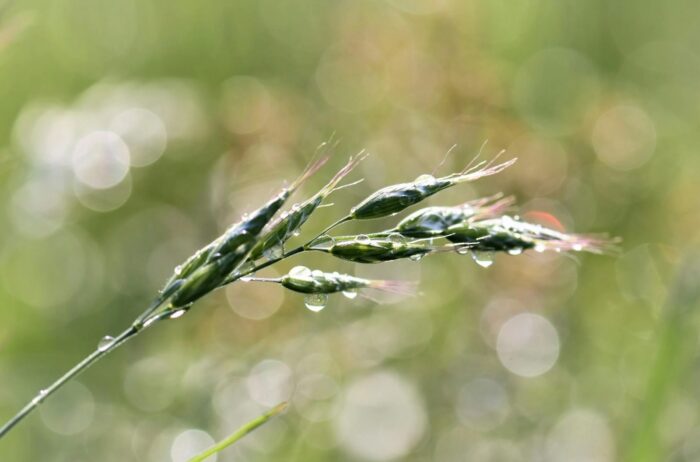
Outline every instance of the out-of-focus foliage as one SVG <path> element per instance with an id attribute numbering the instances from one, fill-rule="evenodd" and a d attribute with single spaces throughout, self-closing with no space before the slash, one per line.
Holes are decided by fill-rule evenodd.
<path id="1" fill-rule="evenodd" d="M 694 268 L 699 227 L 700 57 L 698 50 L 700 4 L 687 1 L 344 0 L 340 1 L 28 0 L 1 4 L 0 24 L 0 419 L 9 418 L 27 399 L 94 348 L 103 335 L 117 333 L 144 309 L 176 264 L 219 233 L 239 215 L 260 205 L 285 180 L 298 176 L 318 144 L 335 132 L 341 141 L 331 165 L 303 188 L 312 195 L 350 155 L 365 147 L 372 155 L 357 170 L 365 183 L 331 196 L 335 206 L 322 209 L 304 227 L 309 236 L 377 188 L 433 171 L 451 145 L 459 145 L 437 174 L 460 170 L 487 139 L 487 154 L 505 148 L 521 160 L 504 174 L 440 193 L 430 203 L 452 205 L 499 191 L 518 196 L 524 218 L 575 232 L 608 232 L 624 239 L 620 256 L 503 255 L 487 270 L 457 253 L 373 267 L 336 261 L 326 255 L 303 256 L 305 266 L 381 279 L 420 279 L 420 296 L 383 303 L 333 296 L 318 314 L 304 309 L 303 297 L 269 285 L 237 284 L 201 300 L 183 319 L 162 324 L 104 360 L 61 391 L 0 442 L 0 459 L 16 461 L 181 461 L 282 400 L 290 400 L 289 412 L 218 456 L 218 461 L 390 461 L 694 461 L 700 458 L 698 304 L 680 260 Z M 359 233 L 393 227 L 396 219 L 346 225 Z M 291 258 L 279 272 L 302 262 Z"/>

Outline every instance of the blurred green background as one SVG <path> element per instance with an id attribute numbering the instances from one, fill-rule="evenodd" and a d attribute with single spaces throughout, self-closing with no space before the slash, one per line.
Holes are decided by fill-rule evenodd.
<path id="1" fill-rule="evenodd" d="M 518 196 L 522 217 L 578 232 L 606 232 L 623 238 L 620 255 L 570 257 L 554 254 L 502 255 L 486 270 L 457 253 L 379 266 L 359 267 L 321 255 L 302 256 L 278 266 L 278 272 L 298 264 L 377 277 L 421 280 L 418 296 L 379 304 L 335 295 L 319 314 L 305 310 L 302 297 L 275 286 L 240 284 L 209 296 L 184 317 L 158 326 L 119 349 L 56 394 L 0 442 L 2 461 L 181 461 L 278 402 L 290 399 L 290 412 L 219 455 L 218 461 L 700 461 L 700 383 L 697 300 L 699 203 L 700 85 L 700 3 L 690 1 L 402 0 L 229 0 L 28 0 L 1 4 L 0 22 L 0 421 L 8 418 L 38 391 L 93 349 L 103 335 L 121 332 L 142 310 L 177 264 L 300 172 L 319 144 L 333 133 L 340 142 L 330 165 L 306 185 L 302 194 L 312 194 L 352 154 L 364 148 L 373 154 L 351 177 L 365 182 L 332 197 L 335 205 L 318 212 L 303 230 L 310 237 L 374 189 L 434 171 L 451 145 L 458 145 L 439 173 L 462 170 L 487 139 L 487 157 L 504 148 L 520 162 L 503 174 L 441 193 L 429 202 L 449 205 L 500 191 Z M 390 221 L 348 225 L 342 233 L 381 230 Z"/>

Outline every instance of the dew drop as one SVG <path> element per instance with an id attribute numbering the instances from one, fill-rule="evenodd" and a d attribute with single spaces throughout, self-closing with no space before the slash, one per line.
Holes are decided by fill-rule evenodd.
<path id="1" fill-rule="evenodd" d="M 400 244 L 404 243 L 404 238 L 401 234 L 397 233 L 390 233 L 388 237 L 389 241 L 396 244 Z"/>
<path id="2" fill-rule="evenodd" d="M 309 294 L 305 296 L 304 301 L 306 307 L 310 310 L 314 312 L 318 312 L 325 308 L 327 304 L 328 298 L 328 294 L 317 293 L 315 294 Z"/>
<path id="3" fill-rule="evenodd" d="M 114 343 L 115 339 L 111 336 L 107 335 L 103 337 L 102 337 L 98 343 L 98 347 L 97 347 L 99 351 L 105 351 L 111 347 Z"/>
<path id="4" fill-rule="evenodd" d="M 274 245 L 263 252 L 264 256 L 270 260 L 281 258 L 284 252 L 283 246 L 281 245 Z"/>
<path id="5" fill-rule="evenodd" d="M 32 399 L 33 404 L 37 405 L 41 403 L 45 399 L 48 394 L 48 390 L 44 389 L 41 389 L 36 396 Z"/>
<path id="6" fill-rule="evenodd" d="M 546 249 L 546 246 L 542 244 L 536 244 L 534 248 L 535 251 L 539 253 L 543 253 Z"/>
<path id="7" fill-rule="evenodd" d="M 243 276 L 245 277 L 241 277 L 238 279 L 242 282 L 250 282 L 254 279 L 250 276 Z"/>
<path id="8" fill-rule="evenodd" d="M 151 325 L 158 320 L 158 316 L 154 316 L 148 319 L 143 322 L 143 328 L 149 327 Z"/>
<path id="9" fill-rule="evenodd" d="M 300 265 L 292 268 L 289 272 L 289 276 L 296 278 L 305 278 L 310 276 L 311 275 L 311 271 L 308 267 Z"/>
<path id="10" fill-rule="evenodd" d="M 436 180 L 432 175 L 428 174 L 424 174 L 417 177 L 414 182 L 417 183 L 424 183 L 430 184 L 436 182 Z"/>
<path id="11" fill-rule="evenodd" d="M 175 311 L 169 316 L 169 319 L 176 319 L 180 317 L 185 314 L 186 310 L 182 309 Z"/>
<path id="12" fill-rule="evenodd" d="M 351 300 L 356 298 L 358 294 L 357 290 L 353 289 L 348 290 L 342 291 L 343 296 Z"/>
<path id="13" fill-rule="evenodd" d="M 510 249 L 506 252 L 510 255 L 517 256 L 517 255 L 521 255 L 523 252 L 523 248 L 519 247 L 515 247 L 515 248 Z"/>
<path id="14" fill-rule="evenodd" d="M 292 233 L 294 237 L 298 237 L 300 235 L 300 231 L 296 230 L 298 231 L 295 231 Z"/>
<path id="15" fill-rule="evenodd" d="M 582 251 L 583 249 L 583 245 L 579 243 L 572 245 L 572 249 L 575 251 Z"/>
<path id="16" fill-rule="evenodd" d="M 176 275 L 180 275 L 180 274 L 182 271 L 182 267 L 183 266 L 179 265 L 177 267 L 176 265 L 174 272 Z"/>
<path id="17" fill-rule="evenodd" d="M 369 236 L 365 235 L 359 235 L 355 238 L 357 242 L 365 244 L 370 242 L 370 240 Z"/>
<path id="18" fill-rule="evenodd" d="M 492 265 L 494 261 L 494 257 L 493 252 L 472 252 L 472 257 L 475 262 L 480 266 L 484 268 L 488 268 Z"/>
<path id="19" fill-rule="evenodd" d="M 255 264 L 251 261 L 244 263 L 237 271 L 237 273 L 241 274 L 250 272 L 251 271 L 255 268 Z"/>
<path id="20" fill-rule="evenodd" d="M 421 253 L 417 253 L 409 256 L 409 259 L 416 262 L 421 261 L 424 256 L 425 255 Z"/>
<path id="21" fill-rule="evenodd" d="M 460 246 L 456 248 L 456 253 L 458 253 L 460 255 L 466 255 L 470 253 L 470 250 L 468 246 Z"/>
<path id="22" fill-rule="evenodd" d="M 311 272 L 311 276 L 314 278 L 316 278 L 320 279 L 324 277 L 324 272 L 320 270 L 316 269 Z"/>

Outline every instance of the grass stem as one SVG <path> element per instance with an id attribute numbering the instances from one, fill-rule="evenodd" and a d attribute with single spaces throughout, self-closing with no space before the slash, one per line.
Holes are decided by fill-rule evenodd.
<path id="1" fill-rule="evenodd" d="M 105 348 L 98 348 L 53 383 L 48 387 L 39 391 L 39 392 L 30 402 L 0 428 L 0 439 L 20 422 L 36 408 L 49 396 L 59 389 L 67 382 L 89 367 L 95 362 L 107 354 L 115 349 L 140 331 L 134 327 L 130 327 L 118 336 Z"/>
<path id="2" fill-rule="evenodd" d="M 235 431 L 235 432 L 226 438 L 215 444 L 201 453 L 188 460 L 188 462 L 201 462 L 231 445 L 235 443 L 249 433 L 268 422 L 272 418 L 278 415 L 286 410 L 288 403 L 284 402 L 279 404 L 267 412 L 256 418 L 246 423 Z"/>

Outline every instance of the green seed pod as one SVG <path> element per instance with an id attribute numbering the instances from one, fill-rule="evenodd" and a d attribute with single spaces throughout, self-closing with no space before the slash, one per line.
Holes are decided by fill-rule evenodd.
<path id="1" fill-rule="evenodd" d="M 225 280 L 227 276 L 241 266 L 259 240 L 259 236 L 264 228 L 279 210 L 294 191 L 328 159 L 322 158 L 311 164 L 299 178 L 289 187 L 282 190 L 264 205 L 253 212 L 244 216 L 239 222 L 229 228 L 224 234 L 189 258 L 186 262 L 177 269 L 162 291 L 158 301 L 162 302 L 171 297 L 170 308 L 184 307 L 217 287 Z"/>
<path id="2" fill-rule="evenodd" d="M 286 288 L 293 291 L 307 294 L 318 293 L 326 294 L 351 291 L 372 286 L 372 281 L 345 274 L 324 272 L 317 270 L 312 270 L 303 266 L 297 266 L 280 279 L 280 283 Z"/>
<path id="3" fill-rule="evenodd" d="M 377 263 L 407 258 L 418 260 L 424 256 L 440 249 L 417 242 L 406 241 L 399 234 L 380 237 L 376 235 L 371 238 L 367 236 L 352 236 L 336 238 L 332 238 L 328 241 L 322 242 L 317 246 L 311 247 L 311 250 L 323 251 L 342 259 L 359 263 Z"/>
<path id="4" fill-rule="evenodd" d="M 257 243 L 260 232 L 266 224 L 284 203 L 291 193 L 289 189 L 285 189 L 262 207 L 244 218 L 228 230 L 220 237 L 188 259 L 184 264 L 177 268 L 162 291 L 159 299 L 164 301 L 171 295 L 171 305 L 176 308 L 190 303 L 218 286 L 226 277 L 230 273 L 234 271 L 244 262 L 253 246 Z"/>
<path id="5" fill-rule="evenodd" d="M 351 157 L 348 163 L 319 191 L 314 196 L 299 204 L 295 204 L 290 211 L 286 211 L 278 218 L 272 222 L 265 228 L 263 237 L 254 248 L 251 252 L 250 260 L 256 260 L 263 256 L 266 252 L 278 246 L 281 246 L 295 234 L 308 219 L 311 215 L 337 187 L 339 182 L 352 171 L 357 164 L 368 156 L 366 153 L 361 153 L 354 157 Z"/>
<path id="6" fill-rule="evenodd" d="M 412 182 L 393 185 L 381 189 L 372 194 L 351 210 L 350 217 L 354 219 L 373 219 L 393 215 L 443 190 L 460 183 L 471 181 L 500 172 L 514 163 L 516 158 L 509 161 L 495 166 L 487 165 L 480 169 L 481 163 L 474 168 L 440 178 L 435 178 L 430 175 L 422 175 Z"/>
<path id="7" fill-rule="evenodd" d="M 401 221 L 396 227 L 396 231 L 407 237 L 422 238 L 442 236 L 450 226 L 467 223 L 477 219 L 482 219 L 497 216 L 513 204 L 513 197 L 493 201 L 500 198 L 499 195 L 468 202 L 458 206 L 451 207 L 439 206 L 423 208 L 413 213 Z"/>
<path id="8" fill-rule="evenodd" d="M 498 223 L 490 222 L 479 222 L 471 224 L 465 223 L 456 225 L 449 228 L 445 237 L 451 242 L 459 244 L 470 244 L 471 250 L 484 251 L 520 251 L 534 247 L 535 243 L 532 239 L 507 229 L 502 226 Z"/>
<path id="9" fill-rule="evenodd" d="M 614 241 L 601 236 L 590 236 L 575 234 L 567 234 L 538 225 L 517 220 L 508 216 L 497 219 L 486 220 L 474 223 L 463 223 L 448 228 L 445 237 L 453 243 L 469 243 L 471 249 L 479 251 L 504 251 L 516 255 L 527 249 L 534 249 L 539 252 L 547 250 L 566 251 L 585 251 L 593 253 L 605 253 L 614 250 Z"/>
<path id="10" fill-rule="evenodd" d="M 218 287 L 222 279 L 228 274 L 227 270 L 236 264 L 241 258 L 233 252 L 225 256 L 198 268 L 189 276 L 181 282 L 170 299 L 170 307 L 174 309 L 181 308 L 186 308 L 200 298 Z"/>

